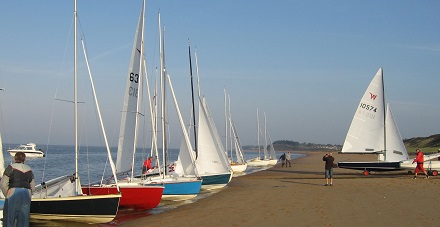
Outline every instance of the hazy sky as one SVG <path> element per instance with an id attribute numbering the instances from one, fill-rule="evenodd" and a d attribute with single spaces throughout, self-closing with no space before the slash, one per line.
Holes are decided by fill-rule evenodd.
<path id="1" fill-rule="evenodd" d="M 230 94 L 232 115 L 243 145 L 257 144 L 257 108 L 259 108 L 261 127 L 263 127 L 263 112 L 267 114 L 267 128 L 273 140 L 292 140 L 302 142 L 342 144 L 360 99 L 379 67 L 383 67 L 386 98 L 390 105 L 403 138 L 426 136 L 439 133 L 440 127 L 440 74 L 440 13 L 440 2 L 403 0 L 389 1 L 301 1 L 286 0 L 268 1 L 253 0 L 190 1 L 169 0 L 165 1 L 147 1 L 146 18 L 146 60 L 151 84 L 155 79 L 155 69 L 158 65 L 158 12 L 160 8 L 162 22 L 166 30 L 166 62 L 184 118 L 189 122 L 191 102 L 188 55 L 188 38 L 197 51 L 202 92 L 206 97 L 220 134 L 224 136 L 224 88 Z M 0 87 L 6 91 L 0 92 L 1 128 L 4 143 L 73 144 L 73 113 L 71 103 L 53 100 L 58 99 L 73 100 L 73 80 L 73 1 L 48 0 L 12 1 L 0 0 Z M 111 145 L 116 145 L 119 130 L 120 114 L 133 41 L 142 1 L 77 0 L 81 32 L 85 37 L 88 55 L 107 132 Z M 102 144 L 101 140 L 89 131 L 87 141 L 83 128 L 97 125 L 90 100 L 81 95 L 81 114 L 87 108 L 87 118 L 80 117 L 81 140 L 90 144 Z M 173 106 L 170 102 L 169 114 L 171 146 L 177 148 L 180 142 L 180 131 Z M 80 82 L 80 91 L 90 89 L 85 76 Z M 82 55 L 79 62 L 84 77 L 84 60 Z M 149 122 L 148 113 L 144 120 Z"/>

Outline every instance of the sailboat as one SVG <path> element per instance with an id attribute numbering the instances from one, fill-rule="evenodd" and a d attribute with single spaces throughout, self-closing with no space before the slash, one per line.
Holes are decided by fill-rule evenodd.
<path id="1" fill-rule="evenodd" d="M 164 46 L 164 42 L 160 20 L 160 12 L 159 15 L 159 19 L 160 53 L 160 70 L 161 92 L 161 114 L 162 136 L 162 153 L 164 169 L 159 171 L 159 176 L 143 176 L 141 182 L 145 185 L 164 185 L 164 190 L 162 198 L 164 200 L 180 201 L 193 198 L 198 195 L 201 189 L 202 179 L 197 176 L 188 176 L 175 174 L 173 170 L 174 166 L 170 167 L 167 162 L 167 148 L 166 125 L 166 101 L 165 94 L 167 77 L 169 82 L 175 105 L 179 119 L 181 122 L 182 131 L 185 132 L 185 130 L 175 95 L 171 83 L 171 79 L 168 77 L 165 64 Z M 184 165 L 193 165 L 195 158 L 191 156 L 189 162 Z M 179 152 L 186 152 L 191 155 L 190 150 L 182 150 Z M 154 121 L 153 123 L 153 131 L 155 131 Z M 152 138 L 157 140 L 157 135 Z M 157 144 L 157 141 L 153 141 L 153 144 Z M 183 163 L 179 164 L 183 166 Z"/>
<path id="2" fill-rule="evenodd" d="M 231 135 L 233 139 L 233 144 L 235 152 L 236 161 L 234 162 L 231 155 L 231 162 L 230 164 L 232 169 L 234 173 L 240 173 L 244 172 L 247 168 L 247 164 L 244 159 L 243 154 L 242 147 L 236 130 L 235 125 L 231 117 L 229 117 L 229 119 L 232 135 Z M 232 152 L 232 147 L 231 150 Z"/>
<path id="3" fill-rule="evenodd" d="M 77 50 L 76 46 L 77 34 L 77 21 L 76 0 L 74 2 L 74 114 L 75 118 L 74 122 L 75 128 L 75 173 L 72 175 L 67 175 L 42 183 L 36 187 L 33 193 L 31 202 L 30 215 L 31 219 L 55 219 L 67 221 L 73 221 L 89 223 L 104 223 L 112 221 L 116 216 L 121 196 L 117 185 L 115 194 L 102 195 L 96 196 L 85 195 L 81 194 L 80 179 L 78 172 L 78 121 L 77 106 L 78 102 L 77 95 Z M 102 122 L 101 116 L 99 111 L 99 107 L 97 107 L 105 140 L 106 141 L 105 131 Z M 114 176 L 116 176 L 113 163 L 110 159 L 110 165 Z M 108 143 L 106 143 L 107 147 L 108 156 L 111 157 Z"/>
<path id="4" fill-rule="evenodd" d="M 140 103 L 142 92 L 143 80 L 142 73 L 144 44 L 143 46 L 144 26 L 144 20 L 145 0 L 144 0 L 141 11 L 136 32 L 128 74 L 122 113 L 117 156 L 116 167 L 118 178 L 114 178 L 113 183 L 103 183 L 92 185 L 82 185 L 82 192 L 89 195 L 104 195 L 115 192 L 118 183 L 122 196 L 120 203 L 120 208 L 147 209 L 151 209 L 155 207 L 160 203 L 164 189 L 164 187 L 155 185 L 143 185 L 138 182 L 133 182 L 134 176 L 134 165 L 137 140 L 137 132 L 138 116 L 140 113 Z M 120 178 L 126 178 L 122 181 Z"/>
<path id="5" fill-rule="evenodd" d="M 391 112 L 390 106 L 385 104 L 383 76 L 383 70 L 380 68 L 366 90 L 358 106 L 345 140 L 341 153 L 366 154 L 377 154 L 377 161 L 367 162 L 339 162 L 337 167 L 342 168 L 363 170 L 364 175 L 369 175 L 369 171 L 392 171 L 401 170 L 400 162 L 408 160 L 408 155 L 396 123 Z"/>
<path id="6" fill-rule="evenodd" d="M 278 161 L 275 149 L 274 148 L 272 140 L 269 133 L 268 132 L 269 142 L 269 157 L 270 163 L 268 164 L 273 165 L 275 165 Z"/>
<path id="7" fill-rule="evenodd" d="M 194 143 L 195 149 L 193 150 L 196 158 L 195 163 L 196 168 L 199 175 L 203 180 L 202 185 L 202 189 L 212 189 L 224 187 L 230 182 L 233 172 L 231 168 L 217 129 L 215 125 L 208 107 L 207 100 L 203 97 L 201 97 L 200 86 L 198 82 L 198 90 L 196 98 L 194 98 L 193 77 L 192 73 L 191 50 L 190 45 L 188 45 L 189 60 L 190 66 L 190 72 L 192 99 L 192 108 L 194 132 Z M 196 123 L 195 102 L 198 102 L 198 125 Z"/>
<path id="8" fill-rule="evenodd" d="M 206 189 L 223 187 L 227 185 L 231 179 L 233 173 L 229 163 L 217 130 L 207 105 L 206 99 L 199 96 L 198 100 L 199 104 L 198 138 L 197 147 L 198 155 L 196 161 L 196 166 L 199 173 L 203 180 L 202 185 L 206 185 Z"/>
<path id="9" fill-rule="evenodd" d="M 264 149 L 264 154 L 263 158 L 261 158 L 261 154 L 260 135 L 261 132 L 260 129 L 259 115 L 258 108 L 257 110 L 257 132 L 258 150 L 258 155 L 257 157 L 246 161 L 248 165 L 248 166 L 259 167 L 263 167 L 269 165 L 269 161 L 267 158 L 267 152 L 265 147 Z"/>
<path id="10" fill-rule="evenodd" d="M 265 142 L 264 151 L 265 157 L 266 159 L 266 156 L 269 161 L 269 165 L 276 165 L 278 161 L 272 142 L 269 135 L 267 131 L 267 124 L 266 117 L 266 113 L 264 113 L 264 120 Z M 269 147 L 267 144 L 267 136 L 269 136 Z M 270 150 L 269 151 L 267 150 L 268 146 Z"/>
<path id="11" fill-rule="evenodd" d="M 230 131 L 231 144 L 230 163 L 231 169 L 232 169 L 234 173 L 243 173 L 247 168 L 247 164 L 244 159 L 243 154 L 242 148 L 235 125 L 234 121 L 232 119 L 230 108 L 230 99 L 228 94 L 228 99 L 226 99 L 226 89 L 225 91 L 225 109 L 226 125 L 225 129 L 226 135 L 225 150 L 227 153 L 228 149 L 227 147 L 228 143 L 228 131 Z M 233 151 L 235 151 L 235 160 L 234 162 L 234 158 Z M 229 103 L 229 107 L 227 109 L 227 103 Z M 229 100 L 229 102 L 226 101 Z"/>

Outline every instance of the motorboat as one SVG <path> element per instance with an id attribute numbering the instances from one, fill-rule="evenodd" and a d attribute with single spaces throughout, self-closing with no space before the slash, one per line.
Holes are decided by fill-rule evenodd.
<path id="1" fill-rule="evenodd" d="M 8 152 L 9 152 L 11 156 L 16 156 L 14 155 L 18 152 L 24 152 L 27 158 L 38 157 L 44 157 L 45 155 L 43 151 L 41 149 L 37 150 L 36 148 L 36 144 L 34 143 L 30 143 L 26 144 L 22 144 L 16 147 L 17 148 L 9 149 Z"/>

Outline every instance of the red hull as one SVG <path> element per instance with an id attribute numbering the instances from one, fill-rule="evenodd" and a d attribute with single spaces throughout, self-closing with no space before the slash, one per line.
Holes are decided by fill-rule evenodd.
<path id="1" fill-rule="evenodd" d="M 156 207 L 160 203 L 163 193 L 164 187 L 156 186 L 143 186 L 139 185 L 133 186 L 120 186 L 120 191 L 122 196 L 119 203 L 119 207 L 123 208 L 142 209 L 151 209 Z M 82 193 L 90 195 L 99 195 L 116 194 L 117 190 L 115 186 L 106 187 L 96 186 L 82 186 Z"/>

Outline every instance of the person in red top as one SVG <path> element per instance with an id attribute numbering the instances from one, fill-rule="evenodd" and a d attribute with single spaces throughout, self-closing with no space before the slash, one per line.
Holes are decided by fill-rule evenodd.
<path id="1" fill-rule="evenodd" d="M 418 172 L 422 171 L 423 172 L 425 173 L 426 177 L 426 178 L 430 178 L 429 177 L 423 166 L 424 160 L 424 156 L 422 152 L 418 149 L 416 151 L 416 157 L 413 161 L 412 163 L 417 163 L 415 170 L 415 176 L 412 178 L 416 180 Z"/>
<path id="2" fill-rule="evenodd" d="M 153 157 L 150 156 L 149 158 L 144 161 L 142 169 L 142 173 L 145 174 L 148 172 L 149 172 L 149 170 L 153 169 L 152 163 Z"/>

